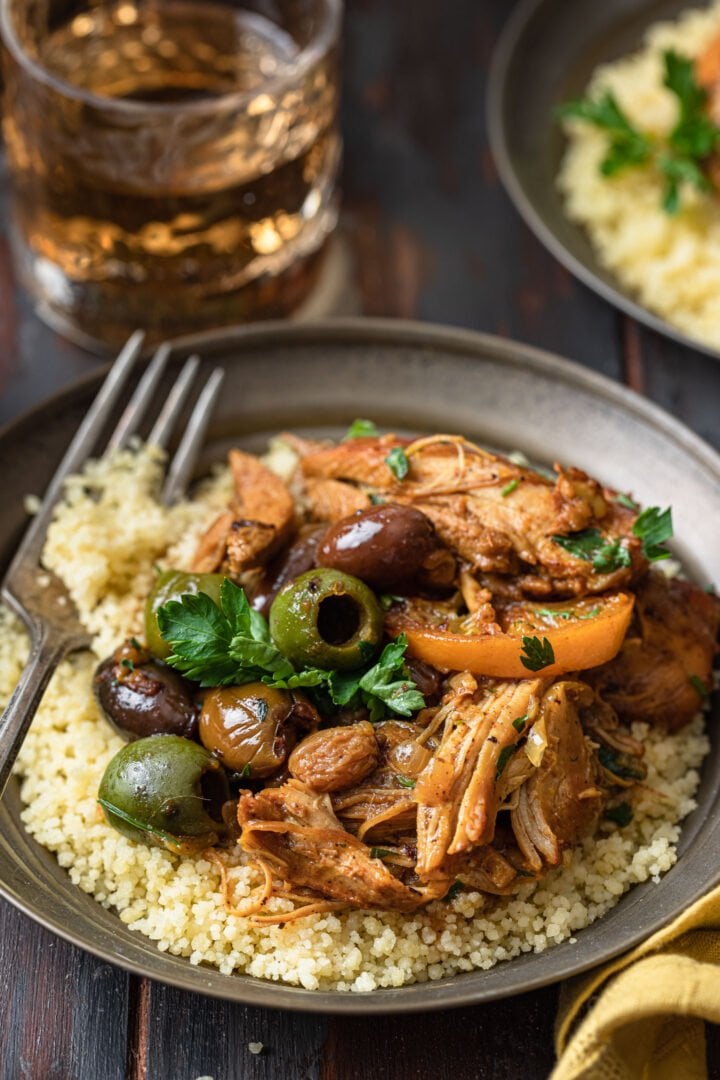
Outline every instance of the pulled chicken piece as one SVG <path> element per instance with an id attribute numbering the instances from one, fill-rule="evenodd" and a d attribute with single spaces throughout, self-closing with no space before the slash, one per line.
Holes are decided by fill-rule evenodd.
<path id="1" fill-rule="evenodd" d="M 366 845 L 343 829 L 334 812 L 328 795 L 315 792 L 299 781 L 292 780 L 278 788 L 267 788 L 256 795 L 246 792 L 241 795 L 238 806 L 238 821 L 242 830 L 239 844 L 247 854 L 259 856 L 271 866 L 274 874 L 293 885 L 310 889 L 321 896 L 360 907 L 413 911 L 428 900 L 422 893 L 403 884 L 385 865 L 381 859 L 372 857 Z"/>
<path id="2" fill-rule="evenodd" d="M 586 676 L 605 702 L 612 706 L 624 721 L 642 721 L 674 731 L 688 723 L 696 715 L 713 684 L 712 667 L 720 624 L 720 602 L 718 598 L 681 579 L 669 578 L 657 570 L 648 574 L 637 591 L 634 621 L 619 654 L 611 661 Z"/>
<path id="3" fill-rule="evenodd" d="M 459 437 L 440 435 L 411 442 L 389 434 L 380 438 L 360 438 L 309 453 L 299 464 L 308 484 L 320 478 L 361 485 L 401 504 L 413 505 L 429 518 L 443 543 L 462 558 L 474 573 L 516 576 L 524 595 L 582 596 L 624 587 L 647 568 L 640 541 L 631 532 L 637 514 L 616 502 L 613 494 L 579 469 L 555 467 L 558 475 L 556 484 L 539 473 L 484 450 Z M 621 540 L 628 557 L 619 565 L 601 571 L 592 561 L 568 550 L 554 539 L 557 535 L 564 538 L 586 529 L 597 529 L 608 543 Z M 399 481 L 387 462 L 391 450 L 403 450 L 408 463 L 407 477 Z"/>
<path id="4" fill-rule="evenodd" d="M 418 806 L 417 831 L 417 874 L 422 881 L 445 872 L 445 858 L 492 842 L 498 810 L 507 793 L 505 772 L 519 741 L 529 731 L 548 680 L 484 681 L 480 686 L 467 674 L 457 688 L 452 687 L 439 707 L 445 726 L 440 746 L 418 779 L 413 794 Z"/>
<path id="5" fill-rule="evenodd" d="M 547 744 L 539 766 L 519 789 L 516 808 L 511 812 L 511 822 L 518 843 L 530 871 L 538 875 L 544 866 L 556 866 L 560 862 L 562 851 L 593 831 L 605 804 L 606 792 L 602 785 L 600 767 L 592 745 L 585 735 L 579 717 L 579 709 L 592 703 L 594 696 L 592 689 L 582 682 L 562 681 L 554 684 L 543 696 L 536 724 L 543 725 Z"/>
<path id="6" fill-rule="evenodd" d="M 235 449 L 230 451 L 229 460 L 234 479 L 235 493 L 230 507 L 216 518 L 201 539 L 191 567 L 197 573 L 225 572 L 232 577 L 265 564 L 291 537 L 295 522 L 295 515 L 293 498 L 285 483 L 253 455 Z"/>

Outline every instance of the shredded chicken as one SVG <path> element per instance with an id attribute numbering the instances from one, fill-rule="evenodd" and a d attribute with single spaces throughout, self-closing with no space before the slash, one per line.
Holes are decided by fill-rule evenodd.
<path id="1" fill-rule="evenodd" d="M 235 578 L 245 571 L 264 565 L 290 538 L 294 530 L 295 514 L 293 498 L 285 483 L 254 456 L 238 450 L 231 450 L 229 456 L 235 491 L 231 506 L 214 521 L 201 539 L 191 567 L 194 572 L 208 573 L 220 570 Z"/>
<path id="2" fill-rule="evenodd" d="M 418 806 L 417 835 L 418 856 L 417 872 L 421 880 L 429 879 L 442 869 L 446 857 L 489 843 L 493 840 L 497 810 L 506 793 L 502 775 L 513 750 L 536 714 L 545 681 L 539 678 L 511 682 L 487 681 L 473 693 L 451 691 L 440 707 L 445 713 L 445 729 L 439 749 L 421 775 L 413 792 Z"/>
<path id="3" fill-rule="evenodd" d="M 619 504 L 600 485 L 578 469 L 558 469 L 556 485 L 538 473 L 451 436 L 440 436 L 410 444 L 391 435 L 381 437 L 357 439 L 308 453 L 299 463 L 303 474 L 312 483 L 319 478 L 356 483 L 392 498 L 394 502 L 414 505 L 430 519 L 444 545 L 458 553 L 473 570 L 486 574 L 515 575 L 522 590 L 529 595 L 546 595 L 550 590 L 559 596 L 579 596 L 624 586 L 646 567 L 639 540 L 631 533 L 636 514 Z M 592 527 L 599 529 L 610 541 L 621 538 L 630 555 L 630 564 L 602 573 L 590 562 L 567 551 L 552 538 Z M 392 448 L 404 448 L 410 465 L 406 480 L 398 481 L 386 460 Z"/>
<path id="4" fill-rule="evenodd" d="M 605 802 L 606 793 L 601 783 L 601 773 L 591 745 L 583 731 L 578 712 L 578 706 L 591 704 L 593 692 L 585 683 L 562 681 L 554 684 L 543 696 L 538 719 L 545 727 L 547 746 L 539 766 L 520 788 L 517 807 L 511 813 L 512 826 L 529 870 L 538 874 L 545 864 L 552 866 L 558 865 L 563 849 L 571 846 L 594 829 Z"/>
<path id="5" fill-rule="evenodd" d="M 687 723 L 696 715 L 713 685 L 712 666 L 717 650 L 717 637 L 720 626 L 720 602 L 718 598 L 679 578 L 668 579 L 660 572 L 651 572 L 638 589 L 635 611 L 635 628 L 631 629 L 617 658 L 588 674 L 588 680 L 623 719 L 630 721 L 640 720 L 675 730 Z"/>
<path id="6" fill-rule="evenodd" d="M 322 896 L 347 902 L 359 907 L 389 908 L 410 912 L 426 901 L 421 893 L 403 884 L 379 858 L 372 858 L 368 847 L 343 829 L 334 813 L 328 796 L 314 792 L 298 781 L 291 781 L 281 787 L 262 790 L 258 795 L 242 794 L 238 808 L 238 820 L 242 828 L 241 844 L 245 853 L 261 855 L 272 867 L 275 875 L 295 885 L 311 889 Z"/>

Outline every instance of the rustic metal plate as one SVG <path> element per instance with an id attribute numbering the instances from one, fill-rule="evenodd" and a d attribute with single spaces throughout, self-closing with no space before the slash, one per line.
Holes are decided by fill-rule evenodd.
<path id="1" fill-rule="evenodd" d="M 566 141 L 552 114 L 558 104 L 582 96 L 591 74 L 600 63 L 612 61 L 638 48 L 650 23 L 675 18 L 690 5 L 684 0 L 539 0 L 525 0 L 518 5 L 504 29 L 493 57 L 488 94 L 488 124 L 492 149 L 503 184 L 520 214 L 546 248 L 574 275 L 610 303 L 661 334 L 718 359 L 720 350 L 694 339 L 642 305 L 597 258 L 585 229 L 566 218 L 562 197 L 555 184 Z"/>
<path id="2" fill-rule="evenodd" d="M 673 504 L 677 536 L 673 547 L 699 582 L 720 581 L 720 556 L 716 524 L 720 519 L 720 457 L 689 430 L 636 394 L 580 367 L 528 347 L 468 332 L 394 321 L 340 320 L 301 327 L 275 324 L 195 338 L 206 368 L 219 362 L 227 367 L 227 383 L 210 435 L 206 461 L 219 458 L 232 442 L 260 448 L 268 435 L 285 426 L 310 433 L 343 429 L 356 415 L 370 417 L 383 427 L 462 432 L 484 443 L 520 449 L 539 462 L 563 461 L 583 467 L 650 504 Z M 32 918 L 73 943 L 131 971 L 184 988 L 255 1005 L 317 1012 L 356 1013 L 419 1011 L 480 1002 L 533 989 L 594 966 L 631 947 L 672 918 L 720 880 L 720 750 L 717 739 L 704 768 L 698 808 L 683 826 L 680 863 L 658 883 L 635 887 L 608 915 L 567 942 L 540 954 L 527 954 L 493 968 L 434 982 L 367 994 L 312 992 L 243 976 L 228 976 L 160 952 L 149 939 L 128 930 L 120 920 L 73 885 L 54 859 L 22 830 L 17 782 L 12 782 L 0 807 L 0 893 Z M 7 562 L 23 526 L 22 495 L 42 490 L 98 387 L 103 373 L 98 371 L 40 406 L 0 433 L 0 471 L 4 485 L 4 513 L 0 523 L 0 557 Z"/>

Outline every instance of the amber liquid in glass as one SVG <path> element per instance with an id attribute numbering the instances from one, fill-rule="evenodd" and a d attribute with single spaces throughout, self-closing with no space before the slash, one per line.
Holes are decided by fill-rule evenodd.
<path id="1" fill-rule="evenodd" d="M 137 325 L 167 335 L 249 318 L 287 313 L 307 292 L 313 258 L 336 223 L 337 210 L 333 192 L 340 152 L 336 121 L 336 75 L 333 54 L 318 63 L 303 80 L 289 85 L 282 77 L 293 70 L 299 49 L 292 37 L 260 15 L 207 0 L 178 0 L 160 5 L 124 2 L 90 9 L 46 35 L 37 58 L 47 71 L 84 91 L 136 106 L 127 111 L 67 98 L 46 87 L 50 107 L 28 100 L 27 75 L 10 65 L 5 117 L 6 138 L 15 176 L 15 227 L 24 273 L 44 304 L 91 335 L 114 341 Z M 235 91 L 250 95 L 232 103 Z"/>

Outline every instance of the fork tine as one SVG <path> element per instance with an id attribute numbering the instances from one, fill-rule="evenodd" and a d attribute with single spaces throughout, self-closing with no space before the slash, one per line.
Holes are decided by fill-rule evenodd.
<path id="1" fill-rule="evenodd" d="M 216 368 L 211 374 L 198 398 L 180 443 L 171 463 L 162 494 L 162 501 L 168 506 L 173 505 L 184 492 L 188 483 L 207 429 L 212 412 L 219 395 L 225 375 L 223 368 Z"/>
<path id="2" fill-rule="evenodd" d="M 110 415 L 140 353 L 144 342 L 144 333 L 139 330 L 132 334 L 118 355 L 63 458 L 48 487 L 41 508 L 30 524 L 12 562 L 9 573 L 19 563 L 32 555 L 38 556 L 54 505 L 60 495 L 66 477 L 80 468 L 93 450 L 107 420 Z"/>
<path id="3" fill-rule="evenodd" d="M 200 358 L 195 354 L 186 361 L 172 388 L 147 440 L 149 444 L 165 448 L 167 444 L 184 405 L 200 363 Z"/>
<path id="4" fill-rule="evenodd" d="M 106 455 L 127 445 L 131 436 L 137 431 L 153 399 L 154 392 L 161 378 L 173 346 L 168 343 L 162 343 L 156 351 L 153 359 L 141 378 L 112 435 L 105 451 Z"/>

